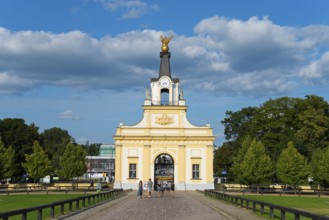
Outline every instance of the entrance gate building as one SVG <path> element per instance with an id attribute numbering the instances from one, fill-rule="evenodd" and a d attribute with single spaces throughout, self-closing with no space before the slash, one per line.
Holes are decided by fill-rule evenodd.
<path id="1" fill-rule="evenodd" d="M 116 150 L 115 171 L 115 179 L 114 188 L 132 189 L 137 189 L 140 180 L 146 183 L 150 177 L 153 182 L 160 181 L 174 182 L 177 190 L 213 189 L 213 143 L 215 138 L 209 124 L 202 126 L 196 126 L 190 123 L 187 118 L 187 108 L 184 96 L 183 91 L 180 87 L 180 80 L 176 78 L 171 78 L 170 59 L 171 55 L 168 44 L 171 38 L 163 38 L 161 35 L 162 45 L 162 52 L 160 52 L 160 65 L 159 78 L 151 78 L 151 86 L 150 90 L 146 90 L 146 96 L 143 107 L 143 117 L 141 121 L 135 125 L 129 126 L 122 123 L 117 128 L 114 137 Z"/>

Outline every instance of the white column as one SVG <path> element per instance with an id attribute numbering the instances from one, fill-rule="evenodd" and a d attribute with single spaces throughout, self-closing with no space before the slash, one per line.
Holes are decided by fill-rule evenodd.
<path id="1" fill-rule="evenodd" d="M 175 86 L 175 98 L 174 99 L 175 105 L 178 105 L 179 95 L 179 83 L 176 83 Z"/>

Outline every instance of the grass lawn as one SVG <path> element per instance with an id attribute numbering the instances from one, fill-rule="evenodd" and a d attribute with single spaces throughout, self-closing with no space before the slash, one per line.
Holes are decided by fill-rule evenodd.
<path id="1" fill-rule="evenodd" d="M 33 194 L 25 195 L 27 194 L 23 195 L 0 195 L 0 212 L 5 212 L 13 210 L 21 209 L 56 202 L 78 197 L 85 195 L 83 194 L 47 194 L 49 195 L 41 194 Z M 50 209 L 45 209 L 43 212 L 43 219 L 45 219 L 49 218 Z M 28 219 L 37 219 L 37 212 L 33 212 L 28 214 Z M 21 216 L 17 216 L 8 219 L 21 219 Z M 59 207 L 56 207 L 55 212 L 55 213 L 59 213 Z M 65 210 L 68 210 L 68 208 L 66 204 L 65 206 Z"/>
<path id="2" fill-rule="evenodd" d="M 245 197 L 254 200 L 262 201 L 283 206 L 297 209 L 306 211 L 312 213 L 324 216 L 329 216 L 329 198 L 327 197 L 317 198 L 319 197 L 306 197 L 300 196 L 302 197 L 294 196 L 282 196 L 262 195 L 264 196 L 258 195 L 245 195 Z M 279 216 L 279 212 L 275 212 L 276 216 Z"/>

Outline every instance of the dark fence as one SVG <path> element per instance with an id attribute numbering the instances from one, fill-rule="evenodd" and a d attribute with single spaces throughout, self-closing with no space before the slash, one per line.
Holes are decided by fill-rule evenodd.
<path id="1" fill-rule="evenodd" d="M 76 183 L 67 182 L 69 183 L 40 183 L 32 184 L 34 183 L 13 184 L 8 184 L 0 185 L 0 194 L 3 193 L 9 194 L 10 193 L 21 192 L 25 192 L 48 191 L 69 191 L 67 190 L 74 191 L 91 191 L 96 190 L 96 184 L 76 182 Z M 113 184 L 105 183 L 101 183 L 102 190 L 103 189 L 111 189 L 113 188 Z"/>
<path id="2" fill-rule="evenodd" d="M 264 202 L 252 200 L 247 198 L 236 196 L 231 195 L 219 192 L 212 190 L 206 190 L 204 191 L 205 195 L 211 196 L 225 201 L 241 207 L 241 208 L 245 207 L 247 209 L 252 209 L 252 211 L 256 212 L 258 207 L 262 216 L 265 212 L 265 208 L 268 207 L 270 218 L 274 218 L 274 210 L 279 210 L 281 219 L 284 220 L 286 219 L 286 213 L 290 213 L 294 215 L 294 220 L 298 220 L 301 218 L 299 217 L 304 217 L 315 220 L 328 220 L 329 218 L 329 217 L 322 216 L 311 213 L 308 212 L 295 209 L 277 205 L 272 204 Z"/>
<path id="3" fill-rule="evenodd" d="M 287 194 L 293 194 L 301 196 L 302 195 L 317 195 L 319 198 L 322 194 L 328 196 L 329 194 L 329 189 L 303 189 L 299 188 L 295 189 L 288 187 L 290 188 L 281 188 L 261 187 L 258 189 L 255 187 L 251 188 L 247 187 L 235 187 L 233 186 L 227 187 L 224 185 L 216 184 L 215 186 L 215 190 L 217 191 L 241 193 L 243 194 L 246 193 L 250 193 L 271 194 L 280 194 L 278 195 Z"/>
<path id="4" fill-rule="evenodd" d="M 108 200 L 113 198 L 124 193 L 125 192 L 121 189 L 116 189 L 106 192 L 101 192 L 103 193 L 89 195 L 63 201 L 53 203 L 34 207 L 17 210 L 1 213 L 0 214 L 0 219 L 6 220 L 10 217 L 20 215 L 22 220 L 27 220 L 27 215 L 28 213 L 37 211 L 37 218 L 38 220 L 42 220 L 43 216 L 42 216 L 44 208 L 45 209 L 51 208 L 50 209 L 50 218 L 54 218 L 55 216 L 55 207 L 59 207 L 60 209 L 60 215 L 64 215 L 64 206 L 68 204 L 69 212 L 73 212 L 73 204 L 75 204 L 75 210 L 80 209 L 80 203 L 82 203 L 82 207 L 91 206 L 89 205 L 93 204 Z M 87 201 L 87 206 L 86 204 Z"/>

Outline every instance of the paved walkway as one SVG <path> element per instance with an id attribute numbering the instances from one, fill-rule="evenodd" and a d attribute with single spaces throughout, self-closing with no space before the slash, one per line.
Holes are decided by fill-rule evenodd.
<path id="1" fill-rule="evenodd" d="M 164 220 L 224 220 L 228 219 L 255 220 L 262 219 L 251 212 L 220 201 L 203 195 L 203 194 L 194 191 L 184 192 L 176 192 L 176 197 L 171 197 L 167 191 L 165 195 L 166 196 L 158 198 L 156 192 L 153 192 L 152 198 L 140 198 L 136 196 L 136 191 L 132 191 L 126 195 L 113 201 L 107 202 L 101 205 L 76 212 L 58 219 L 73 220 L 91 219 L 104 220 L 124 220 L 128 219 L 135 220 L 147 220 L 149 219 Z"/>

